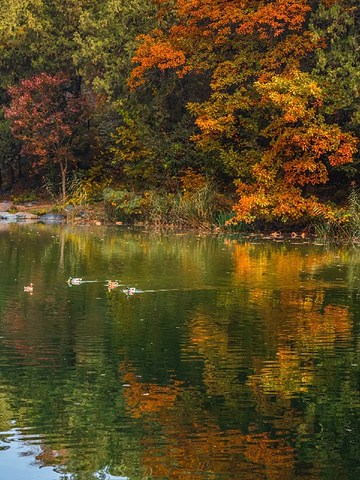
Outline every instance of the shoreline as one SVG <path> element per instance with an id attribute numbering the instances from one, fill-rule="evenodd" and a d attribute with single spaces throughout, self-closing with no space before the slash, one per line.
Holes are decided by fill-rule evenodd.
<path id="1" fill-rule="evenodd" d="M 38 223 L 54 225 L 92 226 L 115 227 L 121 227 L 129 229 L 143 229 L 155 232 L 165 232 L 179 234 L 195 233 L 201 235 L 223 235 L 240 237 L 255 241 L 271 241 L 275 243 L 283 243 L 289 241 L 296 242 L 300 244 L 320 242 L 360 245 L 360 238 L 355 237 L 349 238 L 331 235 L 317 235 L 311 223 L 298 225 L 273 225 L 269 224 L 266 228 L 251 229 L 251 225 L 245 230 L 211 225 L 207 229 L 203 226 L 187 228 L 170 224 L 160 225 L 142 221 L 131 223 L 119 221 L 111 221 L 107 216 L 102 203 L 89 206 L 70 205 L 62 207 L 54 203 L 37 201 L 24 203 L 19 203 L 3 200 L 0 203 L 0 224 L 4 225 L 16 223 Z"/>

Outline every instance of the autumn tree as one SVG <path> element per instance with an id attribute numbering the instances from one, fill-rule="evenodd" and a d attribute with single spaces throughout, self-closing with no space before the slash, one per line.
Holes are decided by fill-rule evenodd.
<path id="1" fill-rule="evenodd" d="M 326 44 L 326 48 L 317 50 L 311 63 L 311 74 L 322 87 L 324 92 L 322 111 L 330 123 L 337 123 L 346 131 L 351 131 L 360 137 L 360 78 L 358 72 L 358 67 L 360 59 L 360 41 L 359 32 L 360 4 L 355 0 L 344 0 L 340 2 L 333 2 L 328 7 L 321 5 L 310 17 L 309 27 L 313 34 L 323 38 Z M 356 179 L 359 169 L 359 155 L 355 155 L 353 164 L 347 164 L 337 170 L 333 176 L 334 183 L 339 186 L 342 178 Z"/>
<path id="2" fill-rule="evenodd" d="M 9 2 L 0 2 L 0 42 L 1 46 L 0 65 L 1 72 L 0 85 L 0 105 L 8 105 L 10 100 L 7 91 L 10 86 L 19 85 L 22 80 L 44 72 L 54 76 L 59 70 L 69 75 L 72 80 L 72 86 L 73 92 L 80 92 L 81 84 L 81 77 L 78 73 L 72 60 L 72 56 L 76 47 L 73 37 L 77 27 L 81 13 L 85 7 L 85 2 L 57 0 L 39 0 L 32 2 L 25 0 L 9 0 Z M 20 172 L 25 170 L 24 157 L 22 159 L 22 170 L 18 168 L 19 161 L 18 152 L 13 147 L 14 139 L 12 135 L 1 135 L 2 148 L 12 153 L 5 158 L 0 154 L 0 166 L 4 173 L 4 181 L 8 187 L 14 185 L 21 177 Z M 8 121 L 0 114 L 0 130 L 5 133 L 8 128 Z M 6 177 L 7 172 L 12 173 L 8 183 Z"/>
<path id="3" fill-rule="evenodd" d="M 32 2 L 25 0 L 11 0 L 8 4 L 0 4 L 0 42 L 2 46 L 0 58 L 0 103 L 7 105 L 8 99 L 6 92 L 9 85 L 17 85 L 22 80 L 44 72 L 54 75 L 60 70 L 69 75 L 77 92 L 85 88 L 95 105 L 95 113 L 91 123 L 91 128 L 95 141 L 91 142 L 92 153 L 110 177 L 115 174 L 133 188 L 176 187 L 176 179 L 187 167 L 197 165 L 209 172 L 223 171 L 222 164 L 213 156 L 199 149 L 189 138 L 195 131 L 192 115 L 186 108 L 186 102 L 200 101 L 199 93 L 205 88 L 196 76 L 179 79 L 174 72 L 154 72 L 152 76 L 152 88 L 139 88 L 134 95 L 130 93 L 126 80 L 132 69 L 131 59 L 136 52 L 136 36 L 151 32 L 155 25 L 170 29 L 176 17 L 170 14 L 165 16 L 161 15 L 162 7 L 149 0 L 107 0 L 91 1 L 39 0 Z M 0 128 L 5 130 L 7 126 L 5 121 Z M 7 142 L 6 148 L 11 149 L 11 142 Z"/>
<path id="4" fill-rule="evenodd" d="M 11 129 L 14 136 L 22 141 L 22 154 L 35 157 L 33 165 L 36 169 L 48 167 L 53 163 L 59 167 L 61 174 L 62 198 L 64 203 L 66 199 L 66 179 L 70 164 L 76 161 L 74 151 L 79 139 L 79 129 L 89 117 L 89 105 L 84 96 L 72 94 L 69 76 L 59 73 L 53 76 L 43 73 L 28 80 L 22 81 L 20 85 L 10 88 L 8 92 L 11 98 L 11 105 L 5 109 L 5 115 L 11 123 Z"/>
<path id="5" fill-rule="evenodd" d="M 306 0 L 241 1 L 177 0 L 174 5 L 178 23 L 168 29 L 155 29 L 152 34 L 142 36 L 134 61 L 136 65 L 129 82 L 134 89 L 145 83 L 155 69 L 165 72 L 174 69 L 180 78 L 192 75 L 208 78 L 209 94 L 205 100 L 188 103 L 188 109 L 194 116 L 199 132 L 192 137 L 205 151 L 215 152 L 235 178 L 240 199 L 236 209 L 237 219 L 250 222 L 259 217 L 288 219 L 312 212 L 317 200 L 315 196 L 307 197 L 305 186 L 318 184 L 327 182 L 329 165 L 338 166 L 352 161 L 358 140 L 351 132 L 343 132 L 338 124 L 325 116 L 322 107 L 326 85 L 319 85 L 311 75 L 301 70 L 304 60 L 318 50 L 326 48 L 326 43 L 320 35 L 315 35 L 308 27 L 308 14 L 320 4 Z M 160 5 L 169 6 L 174 2 L 162 0 Z M 327 6 L 338 2 L 325 2 Z"/>
<path id="6" fill-rule="evenodd" d="M 202 88 L 196 77 L 179 79 L 174 72 L 169 71 L 164 74 L 156 70 L 151 77 L 151 88 L 140 88 L 131 94 L 126 81 L 131 72 L 133 65 L 131 59 L 135 54 L 137 44 L 135 39 L 140 34 L 151 32 L 154 24 L 170 27 L 175 19 L 170 15 L 164 16 L 160 14 L 161 7 L 148 0 L 141 1 L 103 0 L 94 4 L 80 16 L 78 28 L 74 36 L 77 48 L 72 58 L 88 88 L 92 91 L 98 101 L 96 120 L 99 126 L 97 134 L 99 140 L 104 146 L 103 151 L 110 148 L 114 162 L 122 173 L 122 181 L 135 189 L 165 187 L 171 189 L 174 177 L 181 171 L 194 164 L 206 165 L 208 171 L 215 167 L 210 154 L 203 153 L 189 138 L 194 131 L 192 116 L 186 109 L 186 102 L 199 100 L 199 92 Z"/>

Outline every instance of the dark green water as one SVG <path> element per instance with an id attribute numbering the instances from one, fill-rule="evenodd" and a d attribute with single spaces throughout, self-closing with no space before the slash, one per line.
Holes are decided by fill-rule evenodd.
<path id="1" fill-rule="evenodd" d="M 0 225 L 0 480 L 176 479 L 235 479 L 248 480 L 333 479 L 359 479 L 360 468 L 360 250 L 356 247 L 334 247 L 291 243 L 259 242 L 243 239 L 137 232 L 116 229 L 55 227 L 36 225 Z M 82 276 L 84 283 L 69 287 L 66 282 L 69 276 Z M 118 280 L 121 286 L 109 292 L 105 281 Z M 137 287 L 134 295 L 126 296 L 123 292 L 124 286 Z M 33 281 L 33 295 L 22 288 Z"/>

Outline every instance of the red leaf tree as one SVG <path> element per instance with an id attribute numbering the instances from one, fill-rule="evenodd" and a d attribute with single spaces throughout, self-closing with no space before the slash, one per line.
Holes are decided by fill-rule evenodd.
<path id="1" fill-rule="evenodd" d="M 11 98 L 10 106 L 4 109 L 5 115 L 11 123 L 11 129 L 14 136 L 23 142 L 22 154 L 34 156 L 35 160 L 33 164 L 35 168 L 45 167 L 52 163 L 58 165 L 61 173 L 62 193 L 63 202 L 66 202 L 66 179 L 70 163 L 76 161 L 74 151 L 79 135 L 79 129 L 89 117 L 89 104 L 84 96 L 71 94 L 70 83 L 70 78 L 61 72 L 53 76 L 43 73 L 21 82 L 19 86 L 12 87 L 8 91 Z"/>

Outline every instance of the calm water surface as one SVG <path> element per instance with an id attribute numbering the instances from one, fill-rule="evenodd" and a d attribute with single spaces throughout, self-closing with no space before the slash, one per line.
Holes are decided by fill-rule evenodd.
<path id="1" fill-rule="evenodd" d="M 185 479 L 289 480 L 294 479 L 358 479 L 360 474 L 360 249 L 351 246 L 339 247 L 295 243 L 260 242 L 233 237 L 162 234 L 115 229 L 2 224 L 0 232 L 0 468 L 2 480 Z M 81 285 L 67 286 L 69 275 L 85 280 Z M 120 287 L 108 291 L 106 280 L 119 280 Z M 123 291 L 126 286 L 137 287 L 134 295 L 126 296 Z M 34 284 L 33 295 L 23 289 L 31 280 Z"/>

